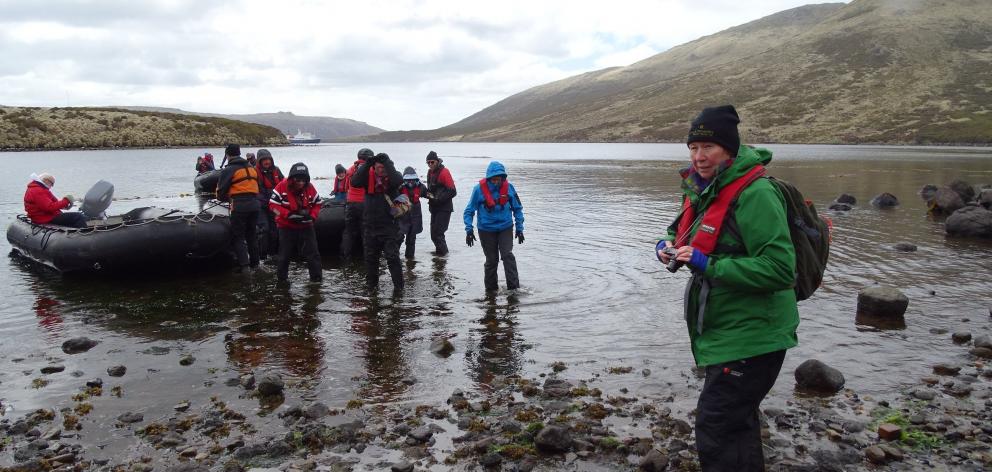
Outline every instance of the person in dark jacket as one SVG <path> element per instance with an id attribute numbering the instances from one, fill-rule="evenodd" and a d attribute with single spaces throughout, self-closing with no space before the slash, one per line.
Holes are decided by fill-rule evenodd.
<path id="1" fill-rule="evenodd" d="M 284 178 L 282 172 L 275 164 L 270 151 L 266 149 L 260 149 L 257 154 L 256 170 L 259 178 L 259 199 L 261 211 L 258 223 L 259 233 L 259 247 L 260 259 L 266 259 L 268 255 L 275 255 L 278 251 L 278 231 L 275 221 L 275 215 L 268 205 L 274 189 Z"/>
<path id="2" fill-rule="evenodd" d="M 359 247 L 363 247 L 363 223 L 365 192 L 365 188 L 360 186 L 356 187 L 352 184 L 353 178 L 358 168 L 369 159 L 372 159 L 374 155 L 371 149 L 363 148 L 358 151 L 356 160 L 346 173 L 346 180 L 349 187 L 346 198 L 345 219 L 345 227 L 342 237 L 340 251 L 340 256 L 343 261 L 354 256 Z"/>
<path id="3" fill-rule="evenodd" d="M 466 244 L 471 247 L 476 239 L 473 232 L 473 219 L 477 213 L 479 237 L 485 256 L 484 277 L 486 292 L 498 291 L 498 277 L 497 272 L 499 261 L 502 259 L 508 290 L 519 289 L 519 280 L 515 258 L 512 251 L 514 232 L 519 244 L 524 243 L 524 218 L 522 204 L 514 186 L 508 182 L 505 168 L 500 162 L 492 161 L 487 168 L 486 177 L 475 186 L 463 215 L 466 232 Z"/>
<path id="4" fill-rule="evenodd" d="M 257 159 L 255 153 L 253 153 L 249 152 L 245 154 L 245 158 L 249 165 L 254 166 L 252 167 L 257 166 Z"/>
<path id="5" fill-rule="evenodd" d="M 333 201 L 342 203 L 346 203 L 349 187 L 347 176 L 347 170 L 342 164 L 337 164 L 335 167 L 335 178 L 333 179 L 332 194 Z"/>
<path id="6" fill-rule="evenodd" d="M 399 189 L 403 182 L 402 175 L 398 172 L 387 154 L 381 153 L 363 163 L 355 172 L 350 183 L 354 187 L 363 188 L 365 193 L 363 220 L 363 243 L 365 247 L 366 282 L 371 291 L 378 287 L 379 273 L 379 258 L 385 256 L 395 290 L 401 290 L 404 286 L 401 262 L 399 256 L 400 234 L 398 223 L 394 217 L 393 200 L 400 195 Z"/>
<path id="7" fill-rule="evenodd" d="M 277 277 L 280 282 L 288 281 L 288 270 L 290 259 L 297 253 L 301 254 L 308 266 L 310 280 L 315 282 L 322 280 L 321 266 L 314 226 L 321 207 L 321 200 L 315 188 L 311 183 L 307 166 L 302 163 L 296 163 L 291 167 L 288 178 L 279 183 L 272 192 L 269 206 L 276 215 L 276 223 L 279 233 L 279 255 Z"/>
<path id="8" fill-rule="evenodd" d="M 439 158 L 435 151 L 430 151 L 425 159 L 429 169 L 427 176 L 427 195 L 430 218 L 430 233 L 431 239 L 435 246 L 435 254 L 439 256 L 447 255 L 448 251 L 445 236 L 453 209 L 452 199 L 457 195 L 455 184 L 449 170 L 443 165 L 443 161 Z"/>
<path id="9" fill-rule="evenodd" d="M 259 260 L 256 227 L 260 211 L 258 171 L 240 156 L 240 146 L 236 144 L 229 144 L 224 152 L 227 165 L 223 168 L 218 181 L 217 198 L 221 201 L 231 203 L 230 218 L 234 250 L 239 263 L 238 271 L 242 272 L 249 268 L 258 267 Z"/>
<path id="10" fill-rule="evenodd" d="M 206 172 L 215 170 L 215 166 L 212 154 L 206 153 L 202 156 L 198 157 L 195 168 L 199 175 Z"/>
<path id="11" fill-rule="evenodd" d="M 692 122 L 688 138 L 690 166 L 682 171 L 683 200 L 689 203 L 656 246 L 657 258 L 667 265 L 672 258 L 687 265 L 692 274 L 685 292 L 685 311 L 692 352 L 698 366 L 705 368 L 705 381 L 698 400 L 695 432 L 697 450 L 702 471 L 762 471 L 764 467 L 759 406 L 776 380 L 784 361 L 786 350 L 797 345 L 798 310 L 794 287 L 796 257 L 789 230 L 784 195 L 768 179 L 758 178 L 746 185 L 734 199 L 732 217 L 718 216 L 736 221 L 736 231 L 718 230 L 703 220 L 711 209 L 719 215 L 728 205 L 718 203 L 718 196 L 734 182 L 751 174 L 771 161 L 771 151 L 741 144 L 737 128 L 740 119 L 734 106 L 726 105 L 704 109 Z M 697 247 L 713 247 L 707 254 Z"/>
<path id="12" fill-rule="evenodd" d="M 72 208 L 75 198 L 71 195 L 67 195 L 60 199 L 56 198 L 51 189 L 55 183 L 55 178 L 51 174 L 43 173 L 39 175 L 32 174 L 24 195 L 24 204 L 25 212 L 30 220 L 37 224 L 48 224 L 79 228 L 86 227 L 86 217 L 81 212 L 66 212 L 61 210 Z"/>
<path id="13" fill-rule="evenodd" d="M 407 167 L 403 173 L 403 178 L 404 182 L 401 187 L 400 192 L 407 197 L 411 205 L 409 210 L 399 218 L 399 223 L 400 233 L 405 242 L 405 259 L 414 259 L 416 240 L 416 235 L 423 231 L 422 212 L 420 199 L 427 196 L 427 187 L 419 179 L 419 177 L 413 167 Z"/>

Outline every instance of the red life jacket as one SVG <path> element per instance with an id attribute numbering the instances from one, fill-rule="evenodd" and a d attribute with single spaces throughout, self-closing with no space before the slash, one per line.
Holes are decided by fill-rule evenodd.
<path id="1" fill-rule="evenodd" d="M 268 173 L 261 167 L 261 163 L 256 164 L 256 170 L 258 174 L 261 186 L 266 190 L 270 190 L 274 189 L 276 185 L 284 179 L 282 174 L 278 167 L 273 166 Z"/>
<path id="2" fill-rule="evenodd" d="M 757 165 L 742 176 L 736 179 L 720 189 L 716 198 L 709 206 L 703 215 L 698 228 L 689 245 L 709 256 L 715 248 L 723 223 L 732 203 L 747 186 L 765 174 L 765 167 Z M 696 219 L 695 211 L 687 195 L 683 203 L 682 213 L 679 220 L 676 235 L 676 246 L 684 245 L 684 242 Z"/>
<path id="3" fill-rule="evenodd" d="M 488 209 L 492 209 L 495 207 L 496 203 L 488 187 L 488 179 L 483 179 L 478 183 L 485 199 L 485 205 Z M 506 205 L 509 200 L 508 192 L 509 188 L 508 180 L 504 178 L 499 190 L 499 205 Z"/>
<path id="4" fill-rule="evenodd" d="M 347 182 L 347 178 L 341 179 L 335 177 L 334 180 L 333 193 L 343 193 L 348 191 Z"/>
<path id="5" fill-rule="evenodd" d="M 401 186 L 401 192 L 408 197 L 413 205 L 419 204 L 421 193 L 421 185 L 416 185 L 412 190 L 406 185 Z"/>
<path id="6" fill-rule="evenodd" d="M 374 166 L 370 166 L 367 187 L 367 193 L 370 194 L 381 193 L 385 193 L 385 189 L 388 183 L 384 181 L 383 190 L 382 192 L 376 192 L 376 174 L 375 176 Z M 388 179 L 388 175 L 383 177 L 384 180 Z"/>

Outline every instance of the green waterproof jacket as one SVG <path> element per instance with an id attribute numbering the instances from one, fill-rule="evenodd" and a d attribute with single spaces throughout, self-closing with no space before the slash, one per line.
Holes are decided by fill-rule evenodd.
<path id="1" fill-rule="evenodd" d="M 796 332 L 799 322 L 797 303 L 794 291 L 795 267 L 795 253 L 787 223 L 784 198 L 776 187 L 765 178 L 760 178 L 742 190 L 722 230 L 705 271 L 696 271 L 686 288 L 685 299 L 686 318 L 696 365 L 705 366 L 738 360 L 793 347 L 798 344 Z M 701 190 L 694 175 L 684 174 L 682 189 L 696 210 L 696 215 L 702 215 L 714 200 L 719 190 L 757 165 L 771 162 L 771 151 L 741 146 L 736 158 L 716 175 L 712 183 Z M 667 240 L 674 241 L 678 221 L 669 226 Z M 691 227 L 689 242 L 696 233 L 700 218 Z M 704 308 L 700 314 L 700 302 Z"/>

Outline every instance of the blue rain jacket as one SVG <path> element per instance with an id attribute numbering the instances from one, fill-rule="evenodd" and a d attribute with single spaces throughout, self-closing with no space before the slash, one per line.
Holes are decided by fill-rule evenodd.
<path id="1" fill-rule="evenodd" d="M 522 204 L 512 182 L 508 186 L 508 194 L 509 200 L 506 205 L 499 205 L 498 201 L 499 195 L 499 188 L 488 181 L 484 183 L 489 186 L 490 193 L 497 202 L 496 206 L 491 210 L 485 207 L 485 199 L 479 184 L 476 184 L 464 212 L 463 217 L 467 234 L 473 232 L 473 220 L 478 213 L 477 226 L 480 231 L 493 232 L 500 232 L 516 225 L 516 232 L 522 233 L 524 229 L 524 218 Z M 499 175 L 506 176 L 505 168 L 501 163 L 494 161 L 489 164 L 486 174 L 486 179 Z"/>

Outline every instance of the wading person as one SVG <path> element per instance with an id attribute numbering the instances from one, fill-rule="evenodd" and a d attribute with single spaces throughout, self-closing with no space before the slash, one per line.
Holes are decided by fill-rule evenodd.
<path id="1" fill-rule="evenodd" d="M 413 167 L 408 167 L 404 170 L 403 177 L 403 184 L 400 189 L 401 193 L 407 197 L 410 203 L 410 209 L 403 215 L 399 219 L 399 223 L 400 233 L 405 243 L 405 258 L 411 260 L 415 258 L 416 235 L 423 231 L 421 200 L 427 193 L 427 188 L 419 179 L 419 177 Z"/>
<path id="2" fill-rule="evenodd" d="M 427 176 L 427 192 L 428 206 L 430 214 L 430 236 L 435 248 L 435 254 L 441 256 L 446 255 L 448 251 L 445 236 L 453 209 L 452 199 L 457 195 L 455 184 L 449 170 L 444 166 L 442 161 L 434 151 L 430 151 L 425 159 L 429 169 Z"/>
<path id="3" fill-rule="evenodd" d="M 310 177 L 307 166 L 302 163 L 296 163 L 291 167 L 288 177 L 277 185 L 272 193 L 269 206 L 276 215 L 276 224 L 279 234 L 279 256 L 277 270 L 278 281 L 283 282 L 288 281 L 288 271 L 290 259 L 299 253 L 307 264 L 310 280 L 316 282 L 322 280 L 321 263 L 318 250 L 314 224 L 321 207 L 321 200 L 315 188 L 310 182 Z"/>
<path id="4" fill-rule="evenodd" d="M 216 193 L 219 200 L 230 203 L 230 219 L 234 250 L 238 264 L 238 272 L 257 267 L 259 262 L 259 254 L 256 233 L 256 227 L 260 212 L 258 171 L 240 156 L 240 145 L 230 143 L 225 150 L 225 160 L 228 164 L 222 169 Z"/>
<path id="5" fill-rule="evenodd" d="M 348 188 L 346 199 L 345 218 L 345 227 L 342 237 L 340 251 L 341 260 L 354 257 L 355 253 L 362 244 L 364 206 L 366 190 L 364 186 L 355 186 L 352 182 L 354 176 L 359 167 L 373 157 L 373 151 L 367 148 L 363 148 L 358 151 L 356 160 L 346 173 Z"/>
<path id="6" fill-rule="evenodd" d="M 195 168 L 199 175 L 206 172 L 215 170 L 215 167 L 212 154 L 206 152 L 203 156 L 197 157 L 196 165 Z"/>
<path id="7" fill-rule="evenodd" d="M 401 262 L 399 256 L 400 232 L 395 213 L 393 200 L 400 195 L 399 188 L 403 182 L 402 175 L 398 172 L 387 154 L 380 153 L 364 162 L 355 172 L 350 183 L 352 187 L 360 187 L 364 189 L 363 239 L 367 286 L 373 291 L 378 287 L 379 275 L 379 259 L 385 257 L 395 290 L 402 290 L 404 286 Z"/>
<path id="8" fill-rule="evenodd" d="M 27 217 L 36 224 L 48 224 L 79 228 L 86 227 L 86 216 L 79 212 L 66 212 L 61 210 L 72 208 L 75 198 L 71 195 L 65 195 L 62 199 L 58 199 L 51 190 L 55 183 L 55 177 L 48 173 L 43 173 L 39 175 L 32 174 L 24 195 L 24 207 Z"/>
<path id="9" fill-rule="evenodd" d="M 346 201 L 349 188 L 347 176 L 347 171 L 343 165 L 337 164 L 335 167 L 335 178 L 333 179 L 332 196 L 333 201 L 343 203 L 347 202 Z"/>
<path id="10" fill-rule="evenodd" d="M 696 445 L 703 471 L 764 471 L 758 406 L 774 384 L 783 363 L 786 350 L 797 345 L 798 310 L 794 288 L 796 257 L 786 217 L 785 199 L 774 183 L 760 177 L 771 158 L 770 151 L 741 146 L 737 126 L 740 120 L 733 106 L 706 108 L 692 123 L 687 140 L 691 165 L 682 172 L 683 210 L 656 248 L 658 258 L 672 270 L 684 263 L 692 273 L 686 292 L 685 310 L 692 351 L 697 366 L 705 367 L 705 382 L 698 400 L 696 422 Z"/>
<path id="11" fill-rule="evenodd" d="M 266 259 L 268 255 L 276 255 L 278 250 L 278 232 L 275 222 L 275 215 L 268 205 L 275 188 L 284 178 L 280 169 L 275 165 L 271 153 L 266 149 L 260 149 L 257 154 L 256 170 L 259 178 L 259 198 L 261 211 L 258 223 L 259 233 L 259 247 L 260 259 Z"/>
<path id="12" fill-rule="evenodd" d="M 520 287 L 515 257 L 512 252 L 514 235 L 521 245 L 524 241 L 524 218 L 522 204 L 513 185 L 508 182 L 505 168 L 501 163 L 494 161 L 489 164 L 485 177 L 474 188 L 463 215 L 466 233 L 466 244 L 471 247 L 476 239 L 473 232 L 473 220 L 476 216 L 480 242 L 485 255 L 484 278 L 486 292 L 498 291 L 498 278 L 497 271 L 500 259 L 502 260 L 508 289 L 512 290 Z"/>

